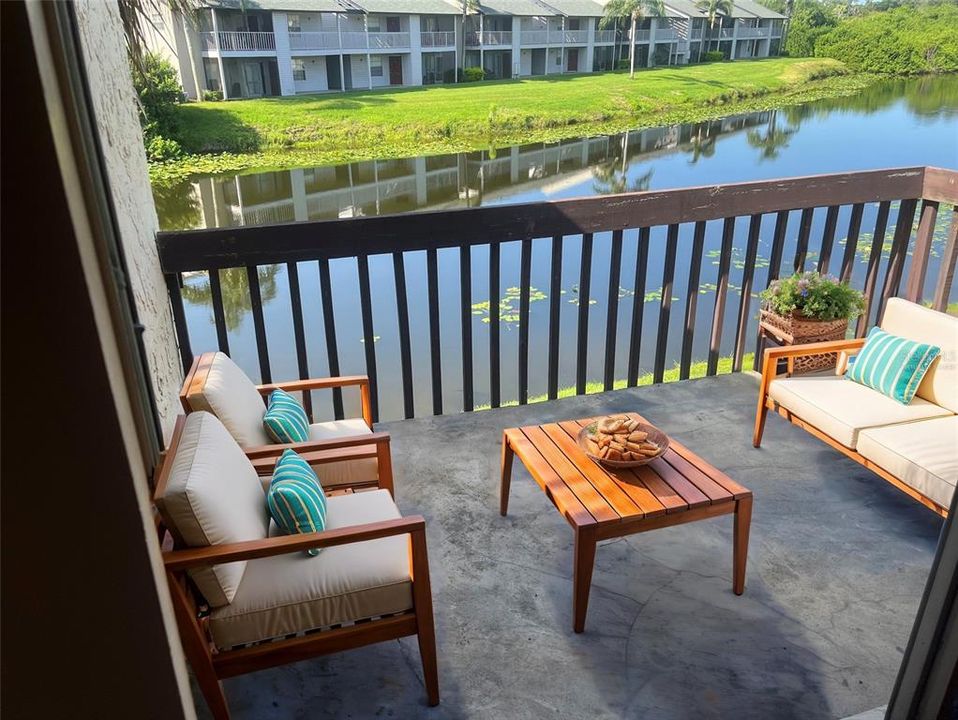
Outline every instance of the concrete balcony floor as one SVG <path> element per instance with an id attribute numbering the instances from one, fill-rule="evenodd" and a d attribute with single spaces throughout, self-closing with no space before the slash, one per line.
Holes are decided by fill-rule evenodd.
<path id="1" fill-rule="evenodd" d="M 416 640 L 409 638 L 227 680 L 224 684 L 235 718 L 491 718 L 795 719 L 842 718 L 887 702 L 933 556 L 942 520 L 874 475 L 775 415 L 770 416 L 762 450 L 750 444 L 757 380 L 740 374 L 575 398 L 517 408 L 383 424 L 392 433 L 398 502 L 404 513 L 426 516 L 437 626 L 442 705 L 426 708 Z M 624 410 L 637 410 L 755 493 L 746 592 L 738 598 L 731 591 L 731 515 L 600 544 L 585 634 L 571 631 L 573 532 L 517 461 L 508 518 L 498 515 L 499 448 L 502 428 Z"/>

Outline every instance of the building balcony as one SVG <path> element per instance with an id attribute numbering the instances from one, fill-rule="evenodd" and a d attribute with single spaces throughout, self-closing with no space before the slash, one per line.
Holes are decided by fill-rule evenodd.
<path id="1" fill-rule="evenodd" d="M 547 45 L 549 42 L 549 32 L 546 30 L 522 30 L 520 34 L 520 44 L 524 46 L 539 45 Z"/>
<path id="2" fill-rule="evenodd" d="M 486 47 L 507 46 L 511 47 L 512 43 L 512 31 L 483 31 L 481 32 L 466 32 L 466 45 L 470 47 Z"/>
<path id="3" fill-rule="evenodd" d="M 290 49 L 295 51 L 298 50 L 335 50 L 341 48 L 339 32 L 289 32 Z"/>
<path id="4" fill-rule="evenodd" d="M 654 38 L 656 42 L 668 42 L 678 40 L 681 36 L 679 32 L 671 28 L 657 28 L 655 31 Z"/>
<path id="5" fill-rule="evenodd" d="M 420 37 L 420 43 L 423 48 L 430 48 L 443 47 L 441 48 L 455 47 L 456 39 L 456 33 L 453 31 L 431 31 L 427 32 L 421 32 Z"/>
<path id="6" fill-rule="evenodd" d="M 218 48 L 220 52 L 234 52 L 238 53 L 253 52 L 275 52 L 275 37 L 273 32 L 222 31 L 218 31 Z"/>
<path id="7" fill-rule="evenodd" d="M 736 31 L 736 35 L 738 39 L 765 38 L 769 36 L 769 28 L 745 26 L 739 26 Z"/>
<path id="8" fill-rule="evenodd" d="M 584 30 L 549 31 L 549 45 L 575 44 L 578 45 L 586 44 L 588 40 L 588 31 Z"/>
<path id="9" fill-rule="evenodd" d="M 368 32 L 368 48 L 375 49 L 381 50 L 386 49 L 401 49 L 410 47 L 410 34 L 407 32 Z"/>
<path id="10" fill-rule="evenodd" d="M 639 29 L 635 31 L 634 41 L 632 42 L 638 43 L 645 42 L 649 42 L 651 33 L 650 29 Z"/>
<path id="11" fill-rule="evenodd" d="M 595 33 L 595 37 L 594 42 L 597 44 L 603 44 L 614 43 L 616 40 L 617 30 L 597 30 Z"/>

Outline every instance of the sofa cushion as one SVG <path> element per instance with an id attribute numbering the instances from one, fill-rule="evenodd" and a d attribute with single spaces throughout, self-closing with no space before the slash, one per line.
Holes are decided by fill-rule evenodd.
<path id="1" fill-rule="evenodd" d="M 254 467 L 217 417 L 205 412 L 194 412 L 187 416 L 179 444 L 174 455 L 167 480 L 156 499 L 156 504 L 167 527 L 181 546 L 198 547 L 265 538 L 268 530 L 268 514 L 261 486 Z M 247 563 L 241 561 L 190 571 L 193 579 L 209 604 L 214 607 L 226 605 L 232 600 L 243 577 Z"/>
<path id="2" fill-rule="evenodd" d="M 909 486 L 946 508 L 950 505 L 958 478 L 958 415 L 911 423 L 863 430 L 859 435 L 857 448 L 859 453 Z"/>
<path id="3" fill-rule="evenodd" d="M 328 488 L 343 485 L 378 481 L 378 463 L 374 457 L 354 460 L 328 463 L 314 466 L 323 486 Z M 309 441 L 326 440 L 373 433 L 362 418 L 350 418 L 345 420 L 323 422 L 310 425 L 309 434 Z"/>
<path id="4" fill-rule="evenodd" d="M 951 411 L 916 397 L 909 405 L 904 405 L 858 383 L 847 381 L 844 377 L 831 375 L 811 375 L 772 380 L 769 389 L 769 397 L 846 447 L 855 448 L 859 431 L 863 429 L 951 415 Z"/>
<path id="5" fill-rule="evenodd" d="M 326 497 L 315 473 L 308 463 L 293 450 L 286 449 L 276 464 L 267 495 L 267 502 L 272 519 L 285 534 L 322 532 L 325 528 L 327 513 Z M 319 554 L 320 549 L 308 549 L 307 554 L 314 557 Z"/>
<path id="6" fill-rule="evenodd" d="M 914 397 L 921 381 L 932 363 L 940 354 L 940 347 L 923 343 L 890 333 L 874 326 L 869 332 L 865 343 L 858 354 L 854 357 L 846 375 L 848 379 L 871 388 L 903 404 L 909 404 Z"/>
<path id="7" fill-rule="evenodd" d="M 299 553 L 249 560 L 243 580 L 231 604 L 213 611 L 209 618 L 212 637 L 218 648 L 225 648 L 347 622 L 393 614 L 413 609 L 408 536 L 398 535 L 375 540 L 325 548 L 315 559 Z M 328 497 L 328 530 L 399 518 L 400 514 L 387 490 Z"/>
<path id="8" fill-rule="evenodd" d="M 887 301 L 880 327 L 888 332 L 921 342 L 936 345 L 941 349 L 941 354 L 930 366 L 918 388 L 916 396 L 947 408 L 953 412 L 958 412 L 958 317 L 935 311 L 899 298 L 891 298 Z"/>
<path id="9" fill-rule="evenodd" d="M 226 354 L 217 351 L 214 356 L 201 390 L 188 394 L 188 400 L 192 410 L 204 410 L 216 415 L 242 448 L 256 447 L 273 443 L 263 426 L 263 419 L 266 409 L 263 400 L 252 381 Z"/>
<path id="10" fill-rule="evenodd" d="M 270 394 L 268 406 L 263 418 L 263 424 L 268 434 L 274 442 L 282 444 L 305 442 L 309 437 L 309 418 L 303 406 L 291 395 L 281 389 L 276 389 Z"/>

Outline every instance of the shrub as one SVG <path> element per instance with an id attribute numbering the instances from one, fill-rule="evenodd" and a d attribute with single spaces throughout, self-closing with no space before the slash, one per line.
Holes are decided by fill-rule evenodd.
<path id="1" fill-rule="evenodd" d="M 617 66 L 619 70 L 630 70 L 630 62 L 628 58 L 624 58 L 619 60 Z"/>
<path id="2" fill-rule="evenodd" d="M 725 54 L 721 51 L 708 51 L 703 54 L 702 59 L 703 62 L 720 62 L 725 60 Z"/>
<path id="3" fill-rule="evenodd" d="M 147 157 L 150 162 L 162 162 L 177 159 L 182 156 L 182 150 L 180 144 L 175 140 L 163 137 L 158 135 L 155 135 L 147 141 L 146 146 Z"/>
<path id="4" fill-rule="evenodd" d="M 180 146 L 176 138 L 180 129 L 177 106 L 185 100 L 185 96 L 177 78 L 176 70 L 171 63 L 154 53 L 148 53 L 143 58 L 139 67 L 134 68 L 134 86 L 139 97 L 140 119 L 148 156 L 152 160 L 167 159 L 180 155 Z"/>
<path id="5" fill-rule="evenodd" d="M 462 73 L 463 81 L 468 82 L 482 81 L 485 77 L 485 72 L 483 68 L 477 67 L 470 67 L 464 69 Z"/>
<path id="6" fill-rule="evenodd" d="M 876 12 L 848 19 L 817 39 L 815 43 L 815 55 L 837 58 L 856 71 L 903 74 L 958 71 L 958 5 L 952 3 L 898 8 L 884 12 Z"/>
<path id="7" fill-rule="evenodd" d="M 211 102 L 214 101 L 223 101 L 223 95 L 222 91 L 218 90 L 205 90 L 203 93 L 203 100 Z"/>
<path id="8" fill-rule="evenodd" d="M 816 320 L 833 320 L 857 317 L 864 309 L 863 294 L 831 276 L 823 276 L 816 272 L 796 273 L 790 277 L 773 281 L 761 295 L 766 307 L 779 315 L 788 316 L 793 314 Z"/>

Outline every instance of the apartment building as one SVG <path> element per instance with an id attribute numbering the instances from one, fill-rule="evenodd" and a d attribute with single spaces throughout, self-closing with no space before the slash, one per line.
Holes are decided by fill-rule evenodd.
<path id="1" fill-rule="evenodd" d="M 456 82 L 456 68 L 483 67 L 486 77 L 494 79 L 608 71 L 628 56 L 629 30 L 626 20 L 603 27 L 603 4 L 588 0 L 485 0 L 475 12 L 462 13 L 462 5 L 454 0 L 205 0 L 193 18 L 166 9 L 154 18 L 153 48 L 175 62 L 188 97 L 201 99 L 206 91 L 219 91 L 228 99 L 343 91 L 391 86 L 415 86 Z M 696 62 L 704 51 L 720 50 L 730 59 L 765 57 L 779 53 L 784 17 L 751 0 L 735 0 L 733 12 L 711 25 L 693 0 L 668 0 L 664 17 L 643 18 L 635 34 L 637 64 L 648 67 Z"/>

